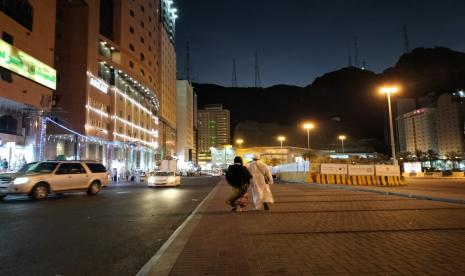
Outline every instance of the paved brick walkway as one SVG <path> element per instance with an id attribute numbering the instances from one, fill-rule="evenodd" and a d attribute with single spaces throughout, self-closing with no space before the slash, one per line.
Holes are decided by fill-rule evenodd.
<path id="1" fill-rule="evenodd" d="M 311 185 L 289 184 L 280 184 L 271 186 L 276 200 L 270 212 L 248 210 L 242 213 L 231 213 L 224 203 L 230 188 L 222 182 L 206 208 L 202 211 L 202 215 L 172 267 L 170 275 L 369 275 L 450 275 L 465 274 L 465 205 L 429 201 L 355 191 L 328 189 Z"/>

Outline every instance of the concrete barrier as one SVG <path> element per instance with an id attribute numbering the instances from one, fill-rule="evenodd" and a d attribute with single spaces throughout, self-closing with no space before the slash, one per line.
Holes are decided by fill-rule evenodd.
<path id="1" fill-rule="evenodd" d="M 335 175 L 315 174 L 315 181 L 313 181 L 313 178 L 307 177 L 307 179 L 311 179 L 311 181 L 307 181 L 307 183 L 328 184 L 358 185 L 371 186 L 398 186 L 407 185 L 406 177 L 400 176 L 355 176 L 339 175 Z"/>
<path id="2" fill-rule="evenodd" d="M 306 172 L 282 172 L 277 175 L 281 181 L 282 180 L 288 182 L 308 182 L 308 173 Z"/>

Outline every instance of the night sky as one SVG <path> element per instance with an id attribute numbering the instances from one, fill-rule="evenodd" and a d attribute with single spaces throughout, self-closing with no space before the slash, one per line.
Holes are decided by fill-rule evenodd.
<path id="1" fill-rule="evenodd" d="M 378 72 L 394 65 L 398 58 L 404 52 L 403 25 L 407 25 L 410 41 L 410 48 L 421 47 L 443 46 L 465 52 L 465 0 L 422 1 L 404 0 L 379 1 L 375 0 L 319 0 L 176 0 L 175 4 L 179 11 L 176 40 L 178 72 L 184 78 L 185 56 L 185 44 L 188 39 L 191 45 L 191 61 L 194 72 L 194 81 L 230 86 L 232 77 L 232 59 L 236 56 L 239 87 L 254 86 L 254 52 L 258 50 L 262 85 L 287 84 L 303 86 L 310 84 L 315 78 L 325 73 L 348 66 L 348 47 L 353 44 L 354 36 L 358 37 L 360 62 L 366 61 L 367 69 Z"/>

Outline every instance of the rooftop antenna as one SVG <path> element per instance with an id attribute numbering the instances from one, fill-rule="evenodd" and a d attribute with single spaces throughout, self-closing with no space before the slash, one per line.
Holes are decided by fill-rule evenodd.
<path id="1" fill-rule="evenodd" d="M 404 24 L 403 27 L 404 44 L 404 53 L 409 53 L 410 51 L 410 45 L 408 33 L 407 25 Z"/>
<path id="2" fill-rule="evenodd" d="M 191 68 L 190 51 L 190 43 L 188 40 L 186 43 L 186 52 L 185 69 L 185 77 L 190 83 L 191 81 Z"/>
<path id="3" fill-rule="evenodd" d="M 237 75 L 236 66 L 236 60 L 237 59 L 233 58 L 232 80 L 232 87 L 238 87 Z"/>
<path id="4" fill-rule="evenodd" d="M 260 71 L 258 59 L 258 52 L 255 52 L 255 87 L 261 87 Z"/>
<path id="5" fill-rule="evenodd" d="M 359 62 L 358 43 L 358 38 L 356 35 L 354 38 L 354 63 L 355 67 L 359 68 L 360 66 Z"/>

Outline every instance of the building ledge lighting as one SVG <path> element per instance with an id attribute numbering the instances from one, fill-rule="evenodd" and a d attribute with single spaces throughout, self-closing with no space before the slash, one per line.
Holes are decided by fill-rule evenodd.
<path id="1" fill-rule="evenodd" d="M 89 110 L 94 112 L 104 117 L 108 118 L 109 116 L 109 114 L 99 109 L 92 107 L 88 105 L 84 106 Z"/>
<path id="2" fill-rule="evenodd" d="M 158 138 L 158 130 L 151 130 L 147 129 L 135 124 L 124 119 L 114 115 L 112 118 L 130 126 L 139 130 L 147 133 L 154 137 Z"/>

